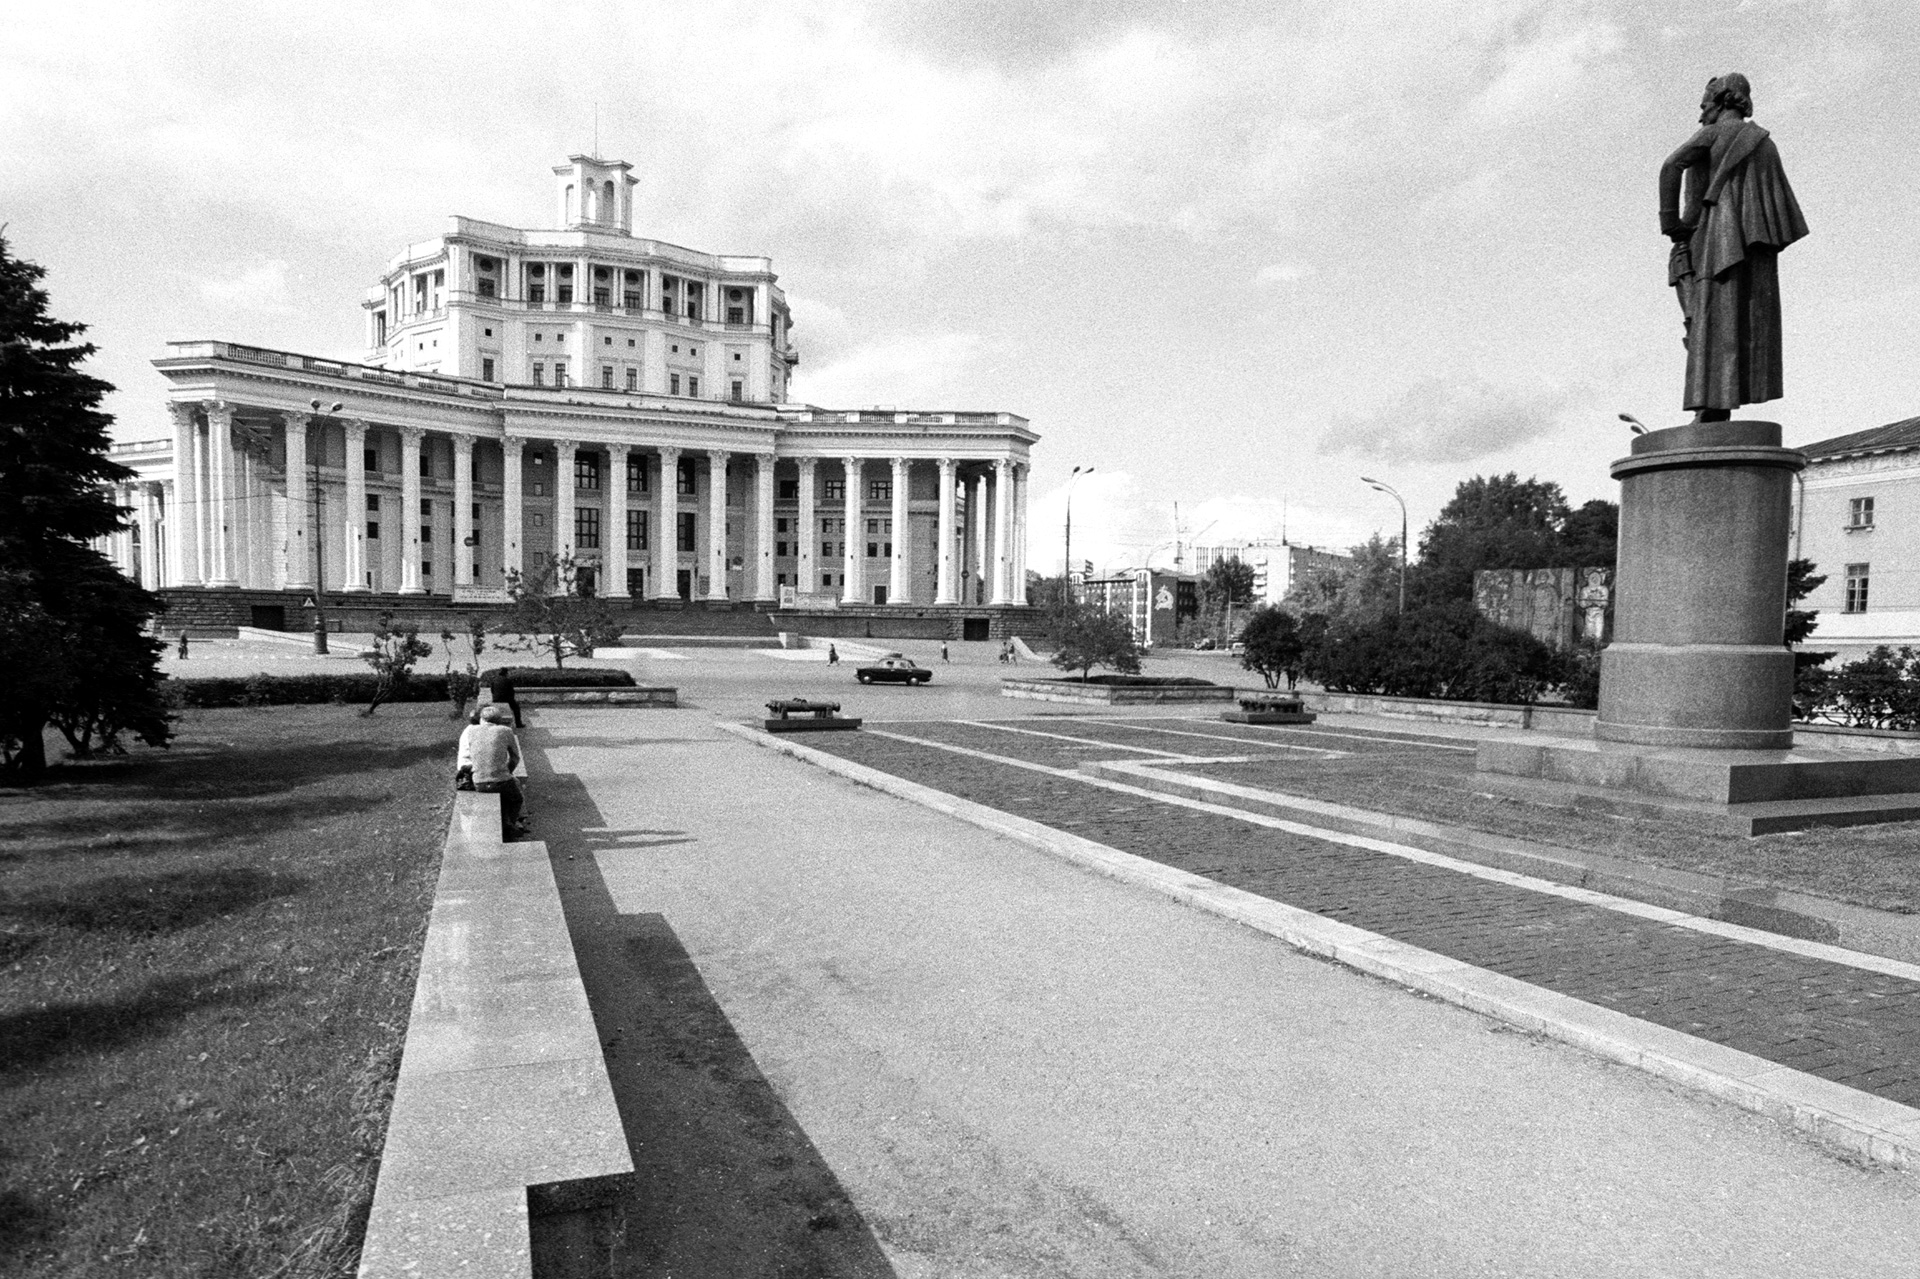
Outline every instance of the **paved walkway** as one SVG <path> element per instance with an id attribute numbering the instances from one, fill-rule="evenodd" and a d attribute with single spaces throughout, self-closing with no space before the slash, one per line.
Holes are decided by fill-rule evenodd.
<path id="1" fill-rule="evenodd" d="M 1021 845 L 720 734 L 705 713 L 542 709 L 527 732 L 538 833 L 550 843 L 640 1175 L 627 1273 L 654 1275 L 1669 1275 L 1907 1274 L 1920 1233 L 1920 1191 L 1913 1177 L 1861 1168 L 1771 1122 L 1299 953 L 1255 932 L 1088 873 Z M 1050 775 L 1002 767 L 978 773 L 983 801 L 1091 822 Z M 812 738 L 913 759 L 900 743 L 863 734 Z M 1144 841 L 1160 807 L 1140 800 L 1132 813 Z"/>
<path id="2" fill-rule="evenodd" d="M 1907 1105 L 1920 1105 L 1920 981 L 1640 917 L 1407 859 L 1166 802 L 1124 799 L 1071 771 L 1080 760 L 1168 752 L 1280 756 L 1314 748 L 1394 754 L 1435 748 L 1348 730 L 1256 735 L 1189 723 L 1176 738 L 1164 722 L 1148 730 L 1085 722 L 1047 726 L 1043 737 L 1029 724 L 924 723 L 808 744 L 847 758 L 1336 920 Z"/>

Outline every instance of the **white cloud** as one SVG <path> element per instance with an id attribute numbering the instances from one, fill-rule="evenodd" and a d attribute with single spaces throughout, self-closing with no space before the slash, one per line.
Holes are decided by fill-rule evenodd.
<path id="1" fill-rule="evenodd" d="M 968 333 L 934 333 L 905 336 L 861 345 L 816 370 L 808 371 L 804 363 L 795 378 L 791 397 L 825 407 L 854 408 L 881 406 L 918 410 L 979 408 L 983 406 L 952 402 L 966 384 L 972 367 L 986 346 L 979 335 Z"/>
<path id="2" fill-rule="evenodd" d="M 207 278 L 199 282 L 198 291 L 203 299 L 214 306 L 229 310 L 285 314 L 293 311 L 288 291 L 288 263 L 281 259 L 270 259 L 221 278 Z"/>
<path id="3" fill-rule="evenodd" d="M 1584 388 L 1552 385 L 1528 387 L 1498 386 L 1476 377 L 1443 377 L 1414 382 L 1396 401 L 1365 415 L 1342 415 L 1318 440 L 1322 455 L 1356 454 L 1392 462 L 1463 463 L 1509 450 L 1554 431 L 1561 414 L 1585 396 Z"/>
<path id="4" fill-rule="evenodd" d="M 1281 261 L 1265 265 L 1254 275 L 1253 283 L 1257 285 L 1282 285 L 1296 282 L 1313 273 L 1311 267 L 1295 261 Z"/>

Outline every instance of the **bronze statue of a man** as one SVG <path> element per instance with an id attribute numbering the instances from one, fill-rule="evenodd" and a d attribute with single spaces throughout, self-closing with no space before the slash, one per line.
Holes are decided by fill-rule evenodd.
<path id="1" fill-rule="evenodd" d="M 1700 421 L 1727 420 L 1739 406 L 1783 396 L 1781 328 L 1777 255 L 1808 231 L 1768 131 L 1753 123 L 1751 88 L 1746 76 L 1734 72 L 1709 81 L 1701 105 L 1701 129 L 1664 162 L 1659 174 L 1660 230 L 1673 241 L 1668 274 L 1685 317 L 1686 377 L 1683 405 Z"/>

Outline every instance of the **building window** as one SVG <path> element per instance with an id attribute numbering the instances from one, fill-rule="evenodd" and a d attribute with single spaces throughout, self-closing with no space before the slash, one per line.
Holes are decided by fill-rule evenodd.
<path id="1" fill-rule="evenodd" d="M 669 374 L 669 394 L 678 396 L 680 393 L 680 375 L 676 373 Z"/>
<path id="2" fill-rule="evenodd" d="M 544 528 L 546 525 L 546 516 L 542 513 L 534 513 L 531 518 L 533 526 L 537 528 Z"/>
<path id="3" fill-rule="evenodd" d="M 788 520 L 784 517 L 776 519 L 776 532 L 784 534 L 788 531 Z"/>
<path id="4" fill-rule="evenodd" d="M 532 384 L 536 386 L 544 385 L 544 365 L 539 362 L 535 362 L 532 366 Z"/>
<path id="5" fill-rule="evenodd" d="M 695 548 L 695 515 L 689 511 L 677 514 L 677 550 L 681 552 L 692 552 Z"/>
<path id="6" fill-rule="evenodd" d="M 495 372 L 495 361 L 491 358 L 483 358 L 482 363 L 482 380 L 490 382 L 494 380 Z"/>
<path id="7" fill-rule="evenodd" d="M 1875 499 L 1871 497 L 1851 498 L 1849 505 L 1849 516 L 1847 528 L 1851 530 L 1870 529 L 1874 527 L 1874 509 Z"/>
<path id="8" fill-rule="evenodd" d="M 893 492 L 892 478 L 869 480 L 869 501 L 882 501 L 891 500 Z"/>
<path id="9" fill-rule="evenodd" d="M 866 554 L 868 558 L 878 558 L 878 543 L 870 541 L 867 544 Z"/>
<path id="10" fill-rule="evenodd" d="M 637 370 L 630 367 L 625 370 L 625 389 L 630 392 L 637 390 Z"/>
<path id="11" fill-rule="evenodd" d="M 1865 613 L 1868 608 L 1869 584 L 1869 563 L 1855 563 L 1845 565 L 1845 580 L 1844 613 Z"/>
<path id="12" fill-rule="evenodd" d="M 845 480 L 835 480 L 829 479 L 824 482 L 824 500 L 835 501 L 843 500 L 845 495 Z"/>
<path id="13" fill-rule="evenodd" d="M 646 458 L 637 456 L 628 456 L 626 464 L 626 492 L 644 494 L 648 492 L 648 479 Z"/>
<path id="14" fill-rule="evenodd" d="M 877 519 L 867 519 L 867 532 L 870 534 L 876 534 L 880 532 L 880 521 Z"/>
<path id="15" fill-rule="evenodd" d="M 378 512 L 380 509 L 380 496 L 376 494 L 368 494 L 366 500 L 366 509 L 370 512 Z"/>
<path id="16" fill-rule="evenodd" d="M 477 292 L 480 297 L 490 299 L 496 297 L 497 282 L 488 278 L 482 278 L 477 281 Z"/>
<path id="17" fill-rule="evenodd" d="M 601 370 L 602 374 L 602 385 L 603 389 L 613 389 L 615 371 L 612 365 L 603 365 Z"/>
<path id="18" fill-rule="evenodd" d="M 564 361 L 556 361 L 554 366 L 555 380 L 555 387 L 565 387 L 569 385 L 569 365 Z"/>
<path id="19" fill-rule="evenodd" d="M 421 517 L 423 521 L 430 520 L 432 513 L 432 504 L 431 499 L 421 499 L 419 503 Z"/>
<path id="20" fill-rule="evenodd" d="M 688 396 L 696 398 L 700 395 L 699 386 L 699 378 L 695 375 L 689 375 L 687 380 L 688 382 Z"/>
<path id="21" fill-rule="evenodd" d="M 422 478 L 432 479 L 431 454 L 423 448 L 419 456 L 419 473 Z"/>
<path id="22" fill-rule="evenodd" d="M 821 544 L 821 552 L 822 558 L 829 559 L 833 558 L 835 554 L 834 547 L 834 543 L 830 541 L 826 541 Z"/>
<path id="23" fill-rule="evenodd" d="M 781 501 L 797 501 L 799 486 L 798 480 L 779 480 L 778 485 L 778 496 Z"/>
<path id="24" fill-rule="evenodd" d="M 575 462 L 575 482 L 578 489 L 597 491 L 600 487 L 600 479 L 599 456 L 594 453 L 576 453 Z"/>
<path id="25" fill-rule="evenodd" d="M 834 583 L 832 574 L 821 574 L 821 587 L 832 587 Z"/>
<path id="26" fill-rule="evenodd" d="M 424 579 L 431 579 L 432 575 L 432 563 L 429 561 L 422 561 L 420 566 L 421 570 L 421 574 Z"/>
<path id="27" fill-rule="evenodd" d="M 368 447 L 363 452 L 363 464 L 365 471 L 376 472 L 380 471 L 378 448 Z"/>
<path id="28" fill-rule="evenodd" d="M 743 382 L 737 379 L 730 382 L 730 400 L 737 403 L 743 401 Z"/>
<path id="29" fill-rule="evenodd" d="M 696 496 L 696 475 L 694 458 L 680 458 L 677 464 L 677 478 L 676 491 L 680 496 Z"/>
<path id="30" fill-rule="evenodd" d="M 368 521 L 366 524 L 366 537 L 370 540 L 377 540 L 379 536 L 380 525 L 378 521 Z"/>
<path id="31" fill-rule="evenodd" d="M 600 511 L 595 508 L 580 508 L 575 511 L 575 546 L 584 549 L 598 549 L 600 545 Z"/>
<path id="32" fill-rule="evenodd" d="M 630 510 L 626 514 L 626 529 L 625 538 L 626 549 L 630 551 L 644 551 L 649 549 L 647 525 L 647 512 Z"/>

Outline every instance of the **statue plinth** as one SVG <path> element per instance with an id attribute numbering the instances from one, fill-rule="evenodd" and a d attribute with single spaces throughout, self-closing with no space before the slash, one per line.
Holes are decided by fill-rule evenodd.
<path id="1" fill-rule="evenodd" d="M 1629 456 L 1613 463 L 1611 473 L 1622 485 L 1613 643 L 1603 652 L 1596 738 L 1649 746 L 1783 750 L 1792 746 L 1793 653 L 1782 644 L 1794 474 L 1806 464 L 1802 452 L 1783 447 L 1777 422 L 1737 420 L 1693 424 L 1637 436 Z"/>

